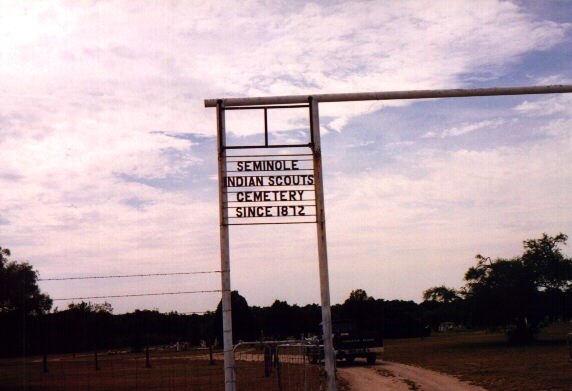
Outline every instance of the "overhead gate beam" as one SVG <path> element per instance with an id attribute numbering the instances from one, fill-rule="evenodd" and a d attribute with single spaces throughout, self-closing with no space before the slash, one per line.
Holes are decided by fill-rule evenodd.
<path id="1" fill-rule="evenodd" d="M 326 94 L 316 94 L 281 96 L 254 97 L 211 99 L 204 100 L 205 107 L 216 107 L 217 102 L 222 101 L 225 107 L 244 106 L 290 104 L 294 104 L 307 103 L 310 95 L 317 103 L 336 102 L 359 101 L 386 100 L 401 100 L 468 97 L 514 95 L 542 94 L 561 93 L 572 93 L 572 85 L 547 85 L 542 86 L 501 87 L 483 88 L 457 89 L 425 90 L 395 91 L 368 92 L 352 93 Z"/>

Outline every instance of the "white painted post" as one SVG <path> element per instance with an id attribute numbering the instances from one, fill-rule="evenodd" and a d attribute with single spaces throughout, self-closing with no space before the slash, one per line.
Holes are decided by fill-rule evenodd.
<path id="1" fill-rule="evenodd" d="M 226 160 L 227 160 L 225 147 L 226 143 L 225 122 L 224 107 L 222 101 L 218 101 L 217 106 L 217 139 L 218 159 L 219 205 L 220 239 L 221 261 L 222 312 L 223 324 L 224 373 L 225 381 L 225 391 L 236 391 L 235 361 L 233 348 L 232 329 L 231 291 L 230 268 L 229 229 L 228 225 L 227 194 L 224 186 L 226 173 Z"/>
<path id="2" fill-rule="evenodd" d="M 326 234 L 323 183 L 319 120 L 318 103 L 310 97 L 309 99 L 310 107 L 310 125 L 311 129 L 313 158 L 315 181 L 316 219 L 320 285 L 322 315 L 323 337 L 325 360 L 325 366 L 327 378 L 327 391 L 337 391 L 335 372 L 335 352 L 333 346 L 329 283 Z"/>

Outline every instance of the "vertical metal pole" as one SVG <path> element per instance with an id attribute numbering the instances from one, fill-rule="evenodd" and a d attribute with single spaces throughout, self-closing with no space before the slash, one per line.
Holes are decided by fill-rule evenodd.
<path id="1" fill-rule="evenodd" d="M 264 108 L 264 123 L 265 141 L 265 146 L 268 147 L 268 109 L 266 108 Z"/>
<path id="2" fill-rule="evenodd" d="M 276 367 L 278 386 L 278 391 L 283 391 L 282 376 L 281 378 L 282 372 L 281 365 L 278 352 L 278 347 L 276 347 L 276 357 L 275 355 L 276 360 L 275 365 L 276 363 Z"/>
<path id="3" fill-rule="evenodd" d="M 100 370 L 98 358 L 97 348 L 96 350 L 95 348 L 94 353 L 94 357 L 95 369 L 96 371 Z"/>
<path id="4" fill-rule="evenodd" d="M 150 362 L 150 358 L 149 347 L 148 345 L 145 350 L 146 361 L 145 362 L 145 368 L 150 368 L 152 367 Z"/>
<path id="5" fill-rule="evenodd" d="M 337 391 L 335 375 L 335 355 L 333 344 L 330 300 L 326 234 L 322 168 L 318 103 L 311 97 L 309 98 L 310 110 L 310 122 L 312 141 L 315 187 L 317 234 L 320 286 L 324 348 L 325 360 L 325 367 L 327 378 L 327 391 Z"/>
<path id="6" fill-rule="evenodd" d="M 221 252 L 221 277 L 222 299 L 223 336 L 224 362 L 225 391 L 236 391 L 235 363 L 234 358 L 232 332 L 231 291 L 230 268 L 229 229 L 228 223 L 227 195 L 225 187 L 226 165 L 226 142 L 224 109 L 222 101 L 217 101 L 217 135 L 218 157 L 219 199 L 220 248 Z"/>
<path id="7" fill-rule="evenodd" d="M 47 373 L 49 372 L 48 367 L 48 363 L 47 354 L 44 350 L 43 357 L 43 361 L 42 359 L 43 367 L 43 373 Z"/>
<path id="8" fill-rule="evenodd" d="M 50 330 L 48 324 L 47 318 L 45 314 L 42 313 L 40 317 L 40 322 L 42 323 L 43 331 L 43 361 L 42 359 L 43 365 L 43 373 L 48 373 L 48 360 L 47 356 L 48 348 L 48 338 L 49 338 L 48 334 Z"/>

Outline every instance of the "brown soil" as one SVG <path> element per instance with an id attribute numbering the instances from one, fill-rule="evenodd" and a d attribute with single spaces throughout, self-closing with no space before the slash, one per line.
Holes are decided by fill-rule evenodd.
<path id="1" fill-rule="evenodd" d="M 364 366 L 342 367 L 338 368 L 339 375 L 348 382 L 350 391 L 374 391 L 378 390 L 393 391 L 488 391 L 480 387 L 474 386 L 448 375 L 425 369 L 391 362 L 386 362 L 373 366 Z"/>
<path id="2" fill-rule="evenodd" d="M 385 359 L 445 373 L 492 391 L 572 391 L 572 364 L 569 360 L 564 336 L 572 330 L 572 324 L 559 324 L 543 330 L 537 342 L 526 346 L 511 346 L 507 344 L 505 335 L 501 333 L 471 332 L 446 333 L 422 339 L 387 340 L 385 344 Z"/>

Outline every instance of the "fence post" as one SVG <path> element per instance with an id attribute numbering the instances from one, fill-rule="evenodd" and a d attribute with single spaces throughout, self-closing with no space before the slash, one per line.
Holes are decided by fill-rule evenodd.
<path id="1" fill-rule="evenodd" d="M 94 356 L 95 370 L 98 371 L 100 370 L 98 359 L 98 356 L 97 349 L 94 349 Z"/>
<path id="2" fill-rule="evenodd" d="M 272 355 L 271 348 L 268 346 L 264 346 L 264 377 L 268 377 L 271 375 L 272 363 Z"/>
<path id="3" fill-rule="evenodd" d="M 48 367 L 47 353 L 45 351 L 43 354 L 43 373 L 45 373 L 49 372 Z"/>
<path id="4" fill-rule="evenodd" d="M 278 351 L 278 346 L 276 346 L 276 348 L 275 352 L 276 352 L 275 358 L 277 377 L 278 387 L 278 391 L 283 391 L 282 378 L 282 373 L 280 361 Z"/>
<path id="5" fill-rule="evenodd" d="M 48 334 L 50 330 L 47 319 L 45 314 L 42 314 L 40 319 L 43 324 L 43 354 L 42 363 L 43 373 L 45 373 L 49 372 L 48 367 L 47 350 L 48 352 L 48 342 L 49 338 Z"/>
<path id="6" fill-rule="evenodd" d="M 152 367 L 150 361 L 150 357 L 149 348 L 147 345 L 146 350 L 146 361 L 145 368 L 150 368 Z"/>
<path id="7" fill-rule="evenodd" d="M 300 349 L 302 350 L 303 360 L 303 373 L 304 381 L 303 390 L 306 391 L 308 390 L 307 368 L 306 353 L 307 355 L 307 348 L 308 347 L 304 346 Z"/>

